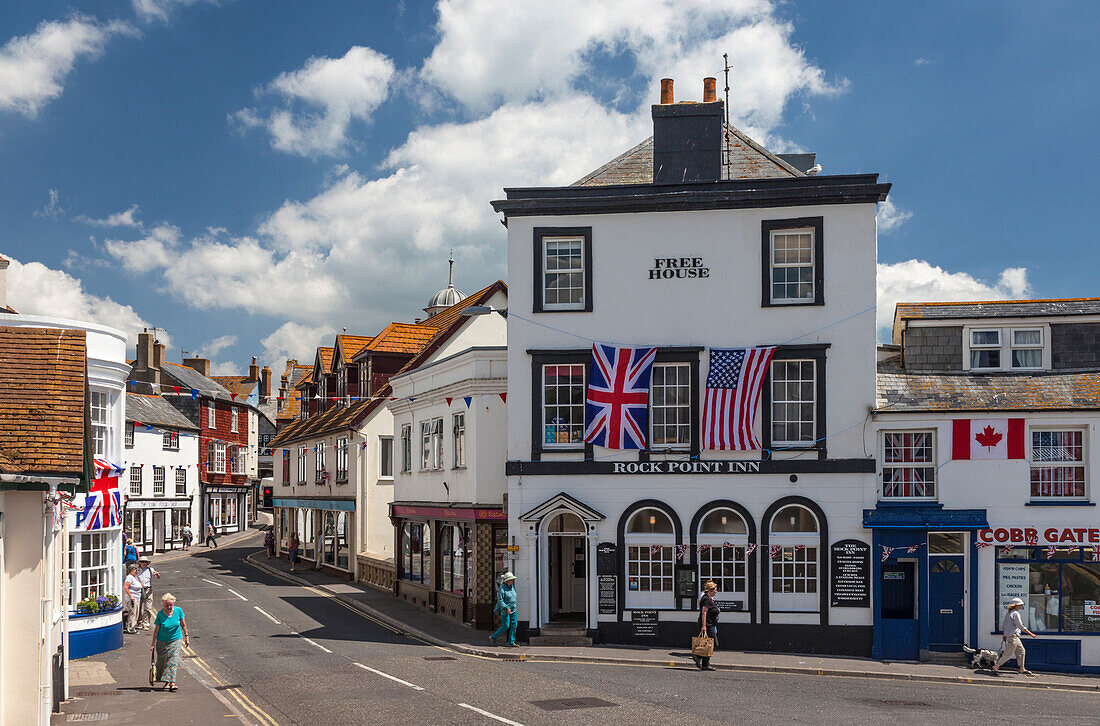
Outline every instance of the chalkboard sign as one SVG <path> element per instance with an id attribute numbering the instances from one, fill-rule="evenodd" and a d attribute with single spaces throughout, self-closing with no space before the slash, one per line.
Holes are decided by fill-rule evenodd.
<path id="1" fill-rule="evenodd" d="M 618 569 L 617 544 L 610 542 L 602 542 L 597 545 L 596 549 L 597 563 L 597 575 L 618 575 Z"/>
<path id="2" fill-rule="evenodd" d="M 614 615 L 617 611 L 617 583 L 618 579 L 616 575 L 598 575 L 598 612 L 602 615 Z"/>
<path id="3" fill-rule="evenodd" d="M 700 594 L 697 578 L 697 572 L 694 565 L 676 565 L 675 569 L 676 579 L 676 597 L 681 598 L 694 598 Z"/>
<path id="4" fill-rule="evenodd" d="M 633 637 L 656 637 L 658 634 L 658 610 L 632 610 L 631 615 L 632 633 Z"/>
<path id="5" fill-rule="evenodd" d="M 831 546 L 830 570 L 831 576 L 831 605 L 845 607 L 870 607 L 870 580 L 871 566 L 870 557 L 871 547 L 860 540 L 841 540 Z"/>

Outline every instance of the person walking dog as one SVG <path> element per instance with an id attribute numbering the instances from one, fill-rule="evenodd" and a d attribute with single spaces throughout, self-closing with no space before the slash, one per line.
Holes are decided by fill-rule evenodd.
<path id="1" fill-rule="evenodd" d="M 140 613 L 137 626 L 144 630 L 148 629 L 150 623 L 153 617 L 152 598 L 153 592 L 152 581 L 154 577 L 160 579 L 160 574 L 150 564 L 149 556 L 142 556 L 139 561 L 139 569 L 137 575 L 143 589 L 141 594 Z"/>
<path id="2" fill-rule="evenodd" d="M 718 589 L 716 583 L 708 580 L 704 585 L 704 592 L 699 601 L 700 611 L 699 620 L 700 636 L 710 637 L 714 642 L 714 646 L 716 649 L 718 644 L 717 633 L 717 627 L 720 611 L 713 598 L 717 593 Z M 718 670 L 710 664 L 711 657 L 693 656 L 697 666 L 701 670 Z"/>
<path id="3" fill-rule="evenodd" d="M 206 524 L 206 534 L 205 543 L 208 549 L 211 547 L 217 548 L 216 536 L 215 528 L 209 520 Z"/>
<path id="4" fill-rule="evenodd" d="M 1020 673 L 1025 676 L 1034 677 L 1033 673 L 1025 669 L 1025 657 L 1026 653 L 1020 637 L 1020 633 L 1025 633 L 1033 638 L 1037 637 L 1035 633 L 1026 628 L 1023 624 L 1020 612 L 1024 605 L 1023 599 L 1013 598 L 1008 605 L 1002 628 L 1002 639 L 1005 644 L 1003 653 L 992 668 L 992 672 L 999 675 L 1001 666 L 1014 657 L 1017 661 Z"/>
<path id="5" fill-rule="evenodd" d="M 165 683 L 161 690 L 177 691 L 178 687 L 176 683 L 177 671 L 183 648 L 189 645 L 189 634 L 183 610 L 175 606 L 176 599 L 170 592 L 162 596 L 162 608 L 157 614 L 153 630 L 153 640 L 150 649 L 155 655 L 155 675 L 151 676 L 151 684 L 160 681 Z"/>
<path id="6" fill-rule="evenodd" d="M 517 593 L 514 586 L 516 578 L 512 572 L 506 572 L 502 577 L 502 583 L 498 591 L 498 598 L 494 609 L 501 614 L 502 623 L 499 629 L 490 636 L 490 642 L 494 644 L 497 638 L 507 633 L 509 637 L 504 647 L 518 647 L 515 642 L 518 624 L 517 601 Z"/>

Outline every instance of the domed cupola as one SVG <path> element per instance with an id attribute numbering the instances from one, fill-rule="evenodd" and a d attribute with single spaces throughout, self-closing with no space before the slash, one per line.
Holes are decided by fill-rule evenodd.
<path id="1" fill-rule="evenodd" d="M 449 277 L 448 286 L 434 294 L 424 310 L 430 317 L 466 299 L 466 295 L 454 287 L 453 280 L 453 268 L 454 262 L 452 254 L 449 260 Z"/>

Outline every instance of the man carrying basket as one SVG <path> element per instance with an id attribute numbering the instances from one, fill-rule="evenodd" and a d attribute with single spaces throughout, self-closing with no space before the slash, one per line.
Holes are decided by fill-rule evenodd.
<path id="1" fill-rule="evenodd" d="M 717 638 L 717 627 L 719 616 L 719 609 L 713 598 L 718 592 L 717 584 L 709 580 L 703 586 L 704 592 L 699 601 L 699 623 L 700 629 L 698 637 L 693 639 L 693 656 L 696 666 L 701 670 L 718 670 L 710 665 L 711 656 L 718 643 Z"/>

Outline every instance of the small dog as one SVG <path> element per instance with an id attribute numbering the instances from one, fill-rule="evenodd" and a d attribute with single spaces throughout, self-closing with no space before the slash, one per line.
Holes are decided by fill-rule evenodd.
<path id="1" fill-rule="evenodd" d="M 964 652 L 970 655 L 970 667 L 975 670 L 986 669 L 992 669 L 998 659 L 999 655 L 997 652 L 986 649 L 973 649 L 963 645 Z"/>

